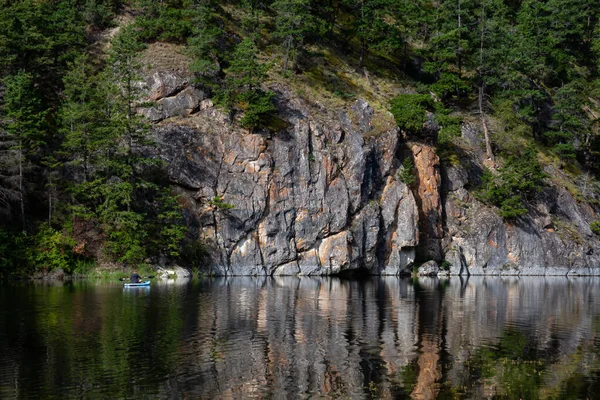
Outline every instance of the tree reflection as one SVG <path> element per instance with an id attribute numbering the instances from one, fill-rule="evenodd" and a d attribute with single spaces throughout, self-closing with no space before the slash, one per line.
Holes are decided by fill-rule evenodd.
<path id="1" fill-rule="evenodd" d="M 148 290 L 125 293 L 120 285 L 81 282 L 64 286 L 30 285 L 0 287 L 0 398 L 129 398 L 133 397 L 242 398 L 382 398 L 386 399 L 473 398 L 594 398 L 600 391 L 600 302 L 595 300 L 600 280 L 534 279 L 429 279 L 407 280 L 390 277 L 359 280 L 303 278 L 233 278 L 198 281 L 182 285 L 155 285 Z"/>

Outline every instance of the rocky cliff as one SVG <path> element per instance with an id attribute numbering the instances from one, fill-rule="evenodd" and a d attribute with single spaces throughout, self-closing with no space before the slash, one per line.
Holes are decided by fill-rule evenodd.
<path id="1" fill-rule="evenodd" d="M 590 223 L 597 218 L 597 211 L 585 202 L 578 202 L 566 188 L 555 184 L 549 178 L 546 186 L 529 205 L 529 214 L 512 222 L 503 221 L 492 208 L 485 206 L 476 200 L 468 189 L 477 185 L 483 166 L 483 144 L 473 126 L 463 126 L 462 139 L 468 151 L 462 154 L 460 165 L 443 165 L 442 174 L 445 222 L 444 227 L 444 240 L 445 259 L 452 264 L 451 273 L 458 274 L 495 275 L 600 275 L 600 244 L 597 237 L 590 229 Z M 546 171 L 550 178 L 558 176 L 562 173 L 547 165 Z"/>
<path id="2" fill-rule="evenodd" d="M 326 275 L 351 272 L 388 275 L 408 274 L 415 262 L 431 259 L 449 261 L 452 274 L 533 274 L 538 275 L 600 274 L 600 243 L 588 227 L 596 213 L 591 207 L 578 203 L 567 190 L 550 184 L 532 205 L 530 215 L 508 224 L 493 209 L 478 202 L 469 190 L 478 183 L 482 170 L 483 146 L 476 128 L 464 126 L 462 140 L 465 144 L 458 163 L 441 163 L 435 149 L 435 123 L 424 127 L 424 140 L 409 143 L 385 112 L 376 112 L 365 100 L 358 100 L 345 108 L 329 109 L 301 98 L 280 86 L 270 87 L 275 91 L 281 120 L 277 129 L 254 132 L 244 130 L 205 99 L 204 93 L 189 86 L 189 77 L 172 72 L 155 72 L 147 78 L 148 97 L 153 106 L 139 110 L 153 121 L 159 156 L 167 162 L 170 179 L 182 197 L 188 222 L 210 253 L 210 260 L 204 272 L 221 275 Z M 399 168 L 405 157 L 411 157 L 416 168 L 416 182 L 409 187 L 399 179 Z"/>

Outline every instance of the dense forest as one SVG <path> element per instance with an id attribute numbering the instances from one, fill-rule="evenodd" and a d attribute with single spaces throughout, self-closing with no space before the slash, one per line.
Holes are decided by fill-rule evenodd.
<path id="1" fill-rule="evenodd" d="M 405 135 L 419 137 L 424 122 L 432 115 L 441 130 L 435 141 L 441 155 L 450 148 L 463 122 L 479 123 L 485 135 L 486 171 L 476 192 L 480 201 L 498 207 L 503 218 L 512 220 L 527 213 L 526 202 L 545 183 L 544 163 L 555 163 L 573 178 L 578 201 L 597 202 L 593 190 L 599 171 L 600 129 L 600 2 L 588 0 L 262 0 L 222 1 L 204 0 L 1 0 L 0 28 L 0 276 L 28 275 L 37 269 L 84 273 L 97 264 L 136 265 L 161 261 L 186 264 L 203 250 L 187 233 L 182 208 L 169 186 L 163 162 L 147 151 L 154 146 L 151 126 L 138 111 L 144 107 L 140 91 L 141 51 L 152 42 L 180 44 L 190 58 L 196 86 L 209 94 L 213 102 L 247 130 L 260 135 L 278 123 L 274 95 L 264 82 L 275 81 L 297 87 L 304 77 L 321 78 L 322 85 L 341 102 L 357 98 L 352 85 L 331 75 L 333 67 L 322 64 L 326 54 L 344 57 L 360 77 L 388 77 L 402 90 L 383 100 Z M 109 30 L 116 33 L 107 46 L 99 39 Z M 227 207 L 218 197 L 216 206 Z"/>

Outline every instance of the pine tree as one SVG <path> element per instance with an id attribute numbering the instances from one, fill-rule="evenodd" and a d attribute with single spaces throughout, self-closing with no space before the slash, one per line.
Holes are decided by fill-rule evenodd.
<path id="1" fill-rule="evenodd" d="M 69 72 L 64 79 L 65 89 L 63 93 L 64 101 L 60 111 L 63 139 L 61 150 L 67 160 L 66 165 L 77 169 L 80 177 L 77 181 L 87 182 L 93 178 L 93 170 L 98 168 L 96 159 L 103 148 L 109 145 L 106 141 L 106 136 L 103 129 L 106 125 L 107 121 L 103 119 L 99 97 L 99 92 L 93 77 L 93 71 L 86 57 L 82 56 L 73 63 Z"/>
<path id="2" fill-rule="evenodd" d="M 581 142 L 584 137 L 586 132 L 590 129 L 589 120 L 585 114 L 581 106 L 585 101 L 584 88 L 581 82 L 575 81 L 566 85 L 559 89 L 554 97 L 555 103 L 549 131 L 545 132 L 545 136 L 557 154 L 563 159 L 571 159 L 575 157 L 575 148 L 573 144 L 576 138 Z"/>
<path id="3" fill-rule="evenodd" d="M 46 113 L 42 108 L 40 99 L 35 87 L 35 78 L 30 74 L 21 71 L 4 79 L 5 91 L 2 110 L 4 115 L 5 128 L 7 135 L 6 139 L 13 145 L 9 148 L 12 150 L 16 168 L 7 167 L 9 171 L 16 169 L 17 177 L 16 177 L 22 229 L 26 230 L 26 217 L 25 206 L 27 194 L 26 189 L 26 173 L 34 167 L 32 161 L 39 159 L 40 150 L 44 144 L 44 120 Z"/>
<path id="4" fill-rule="evenodd" d="M 194 10 L 194 26 L 191 37 L 188 40 L 189 49 L 193 59 L 190 69 L 200 76 L 201 80 L 206 81 L 205 77 L 213 77 L 220 71 L 222 59 L 219 49 L 219 41 L 224 34 L 221 22 L 216 14 L 217 10 L 213 0 L 205 0 L 198 2 Z"/>
<path id="5" fill-rule="evenodd" d="M 393 0 L 343 0 L 346 7 L 354 18 L 353 23 L 353 35 L 359 40 L 359 48 L 358 69 L 363 70 L 368 52 L 372 50 L 384 54 L 393 54 L 402 48 L 403 44 L 403 39 L 401 36 L 401 31 L 393 17 L 400 15 Z"/>
<path id="6" fill-rule="evenodd" d="M 74 217 L 99 222 L 107 238 L 106 249 L 119 262 L 134 264 L 142 262 L 149 253 L 163 252 L 176 255 L 176 245 L 183 235 L 179 207 L 170 194 L 154 177 L 160 172 L 160 161 L 145 155 L 147 150 L 153 148 L 148 125 L 136 111 L 136 107 L 141 98 L 139 49 L 141 48 L 130 28 L 126 28 L 113 40 L 106 69 L 98 78 L 92 76 L 83 59 L 76 62 L 71 72 L 66 78 L 66 102 L 62 109 L 66 132 L 64 150 L 71 153 L 70 164 L 76 167 L 82 166 L 84 179 L 74 183 L 71 189 L 75 201 L 72 208 Z"/>
<path id="7" fill-rule="evenodd" d="M 250 38 L 245 38 L 237 45 L 231 57 L 229 65 L 226 71 L 229 85 L 234 91 L 250 91 L 260 89 L 260 86 L 264 79 L 269 66 L 258 61 L 258 50 L 254 41 Z"/>
<path id="8" fill-rule="evenodd" d="M 258 50 L 254 42 L 249 38 L 245 38 L 236 47 L 231 57 L 229 66 L 226 70 L 227 74 L 225 88 L 219 93 L 219 99 L 222 105 L 229 109 L 236 107 L 245 112 L 240 122 L 242 126 L 251 129 L 265 126 L 276 109 L 272 103 L 273 93 L 261 90 L 261 85 L 265 78 L 269 66 L 259 62 L 257 56 Z"/>
<path id="9" fill-rule="evenodd" d="M 284 64 L 283 69 L 287 71 L 289 59 L 295 64 L 296 57 L 298 50 L 302 48 L 303 42 L 306 36 L 313 29 L 312 17 L 310 13 L 310 0 L 277 0 L 273 2 L 272 6 L 276 13 L 275 22 L 277 26 L 271 37 L 280 40 L 285 53 Z"/>
<path id="10" fill-rule="evenodd" d="M 22 179 L 19 174 L 20 166 L 19 160 L 22 155 L 15 139 L 5 131 L 0 128 L 0 219 L 10 222 L 14 216 L 13 208 L 20 203 L 21 197 L 21 192 L 19 188 Z"/>

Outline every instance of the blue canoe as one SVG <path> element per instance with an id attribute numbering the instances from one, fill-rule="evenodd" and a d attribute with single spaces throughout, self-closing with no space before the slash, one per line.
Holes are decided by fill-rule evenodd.
<path id="1" fill-rule="evenodd" d="M 149 280 L 144 282 L 138 283 L 126 283 L 125 282 L 124 287 L 145 287 L 150 286 L 150 282 Z"/>

